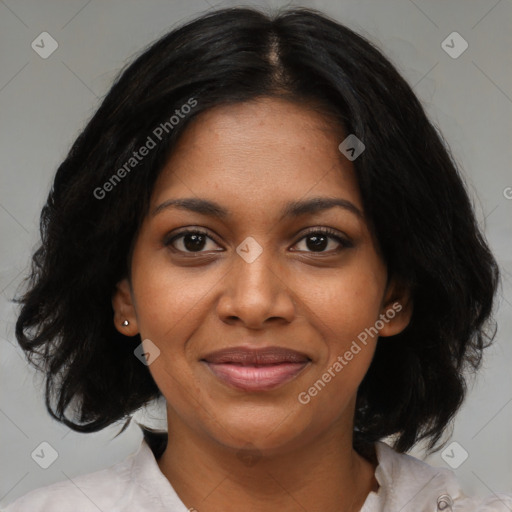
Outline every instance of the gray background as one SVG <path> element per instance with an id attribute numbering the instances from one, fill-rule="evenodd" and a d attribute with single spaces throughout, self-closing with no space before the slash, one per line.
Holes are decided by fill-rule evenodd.
<path id="1" fill-rule="evenodd" d="M 5 504 L 33 488 L 111 465 L 136 450 L 141 438 L 136 426 L 114 439 L 119 426 L 89 435 L 75 433 L 51 420 L 43 406 L 40 377 L 26 365 L 14 338 L 15 307 L 10 301 L 22 279 L 38 236 L 38 218 L 54 173 L 75 138 L 100 103 L 120 68 L 145 46 L 174 27 L 213 7 L 241 5 L 233 2 L 193 1 L 74 0 L 70 1 L 0 0 L 0 229 L 1 384 L 0 407 L 0 503 Z M 499 329 L 495 344 L 488 352 L 483 369 L 458 416 L 450 440 L 459 443 L 449 454 L 452 460 L 460 460 L 463 448 L 470 456 L 455 472 L 467 493 L 484 496 L 494 491 L 512 492 L 512 371 L 512 341 L 511 233 L 512 203 L 511 143 L 512 85 L 511 80 L 512 4 L 510 0 L 439 0 L 435 1 L 409 0 L 327 0 L 291 4 L 315 7 L 369 38 L 383 49 L 414 88 L 435 124 L 440 128 L 462 168 L 475 201 L 476 211 L 504 274 L 498 313 Z M 45 440 L 58 452 L 58 457 L 48 469 L 41 469 L 30 455 Z M 40 57 L 30 45 L 45 30 L 58 42 L 58 48 L 47 60 Z M 450 57 L 440 45 L 455 30 L 470 46 L 457 58 Z M 434 465 L 448 467 L 440 452 L 425 460 Z M 252 2 L 243 5 L 282 7 L 285 2 Z M 411 453 L 423 459 L 420 446 Z M 460 42 L 448 43 L 458 49 Z"/>

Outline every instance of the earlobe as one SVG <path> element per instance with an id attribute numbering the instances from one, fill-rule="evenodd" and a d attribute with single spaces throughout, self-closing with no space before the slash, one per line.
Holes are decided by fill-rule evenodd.
<path id="1" fill-rule="evenodd" d="M 401 333 L 409 324 L 412 316 L 413 308 L 413 303 L 410 288 L 402 285 L 393 284 L 389 291 L 388 298 L 385 302 L 380 315 L 382 329 L 379 329 L 379 336 L 391 336 Z"/>
<path id="2" fill-rule="evenodd" d="M 125 278 L 117 283 L 115 290 L 112 296 L 112 304 L 114 312 L 114 325 L 119 332 L 127 336 L 135 336 L 138 332 L 137 321 L 129 282 L 127 278 Z"/>

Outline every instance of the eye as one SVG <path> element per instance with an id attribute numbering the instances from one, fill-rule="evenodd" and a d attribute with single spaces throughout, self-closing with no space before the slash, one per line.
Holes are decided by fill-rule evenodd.
<path id="1" fill-rule="evenodd" d="M 353 244 L 347 239 L 342 236 L 336 231 L 329 228 L 314 228 L 308 232 L 305 236 L 302 237 L 298 244 L 305 240 L 305 246 L 310 250 L 305 252 L 315 252 L 320 253 L 339 252 L 344 248 L 353 247 Z M 326 251 L 324 249 L 329 246 L 329 242 L 333 240 L 341 247 Z"/>
<path id="2" fill-rule="evenodd" d="M 165 246 L 170 246 L 179 252 L 188 253 L 202 253 L 208 240 L 215 242 L 206 232 L 198 229 L 188 229 L 177 234 L 163 241 Z M 209 250 L 217 250 L 214 248 L 210 248 Z"/>
<path id="3" fill-rule="evenodd" d="M 339 252 L 344 248 L 353 247 L 353 245 L 349 240 L 330 228 L 315 228 L 306 233 L 295 246 L 305 240 L 306 252 L 313 252 L 322 253 Z M 209 236 L 207 232 L 199 229 L 186 229 L 163 241 L 165 246 L 170 246 L 178 252 L 189 254 L 198 254 L 212 250 L 218 252 L 223 251 L 213 247 L 207 248 L 208 240 L 218 246 L 213 238 Z M 336 242 L 340 247 L 325 251 L 331 241 Z M 299 253 L 304 251 L 299 249 Z"/>

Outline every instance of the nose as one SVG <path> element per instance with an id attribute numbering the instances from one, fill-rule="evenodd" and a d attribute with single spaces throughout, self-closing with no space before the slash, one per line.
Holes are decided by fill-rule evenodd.
<path id="1" fill-rule="evenodd" d="M 284 272 L 279 266 L 270 251 L 263 251 L 254 261 L 249 262 L 235 253 L 233 264 L 223 280 L 224 284 L 223 292 L 217 304 L 217 312 L 222 321 L 231 324 L 239 323 L 250 329 L 264 329 L 270 321 L 275 322 L 290 323 L 295 315 L 295 303 L 293 299 L 294 292 L 287 280 Z"/>

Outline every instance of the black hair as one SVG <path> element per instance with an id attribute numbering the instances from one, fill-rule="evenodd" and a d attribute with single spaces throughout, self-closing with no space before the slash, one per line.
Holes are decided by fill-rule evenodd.
<path id="1" fill-rule="evenodd" d="M 372 363 L 358 390 L 354 428 L 354 446 L 363 446 L 393 435 L 395 450 L 405 451 L 424 438 L 433 449 L 465 399 L 467 374 L 480 367 L 483 349 L 490 344 L 496 332 L 491 326 L 493 302 L 499 279 L 499 269 L 478 226 L 466 188 L 449 150 L 405 79 L 371 42 L 317 11 L 305 8 L 289 9 L 270 15 L 248 7 L 212 11 L 184 24 L 154 42 L 120 73 L 118 78 L 59 166 L 40 220 L 41 243 L 35 252 L 23 296 L 16 299 L 22 306 L 16 324 L 16 337 L 32 363 L 46 373 L 46 406 L 52 416 L 78 432 L 95 432 L 117 421 L 129 419 L 134 411 L 161 395 L 147 367 L 133 355 L 141 336 L 128 339 L 114 328 L 111 298 L 117 282 L 130 274 L 130 252 L 147 209 L 154 184 L 180 135 L 193 119 L 211 107 L 276 96 L 316 108 L 366 144 L 364 152 L 353 162 L 366 214 L 390 274 L 410 286 L 414 308 L 409 326 L 401 333 L 378 343 Z M 133 155 L 149 142 L 148 136 L 157 145 L 142 159 Z"/>

